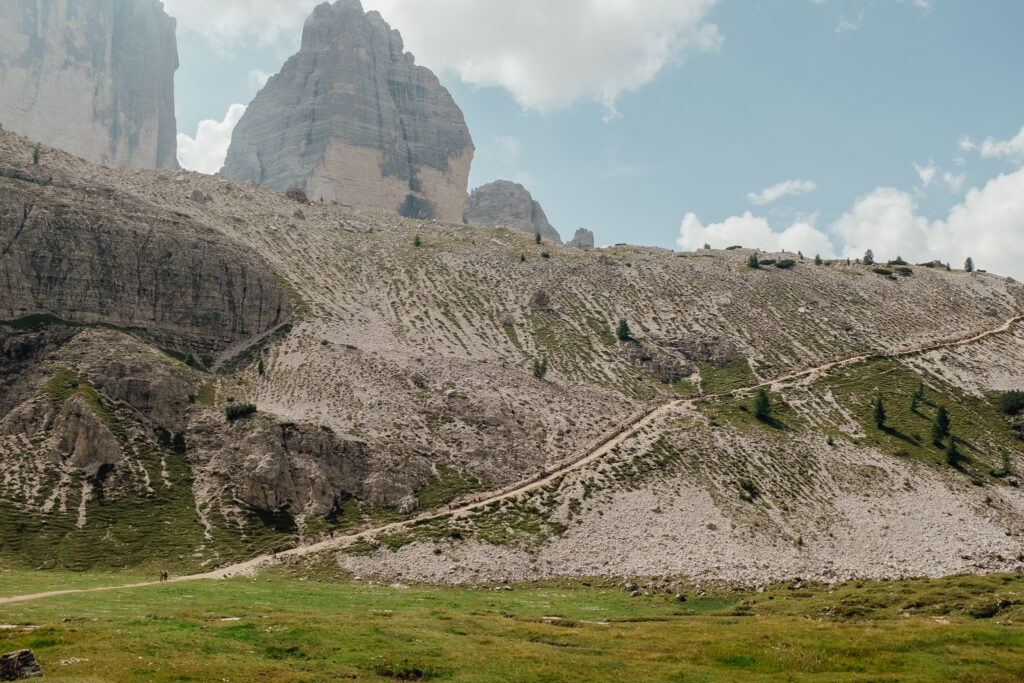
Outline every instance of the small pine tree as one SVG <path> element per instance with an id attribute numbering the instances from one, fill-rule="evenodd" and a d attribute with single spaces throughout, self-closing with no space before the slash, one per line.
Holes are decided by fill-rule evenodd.
<path id="1" fill-rule="evenodd" d="M 919 400 L 918 394 L 916 392 L 911 395 L 910 410 L 912 412 L 917 412 Z"/>
<path id="2" fill-rule="evenodd" d="M 867 249 L 864 255 L 863 260 L 864 265 L 874 265 L 874 255 L 872 249 Z"/>
<path id="3" fill-rule="evenodd" d="M 520 258 L 520 262 L 523 263 L 527 260 L 526 259 L 525 254 L 521 254 Z"/>
<path id="4" fill-rule="evenodd" d="M 814 261 L 815 265 L 822 265 L 823 262 L 820 256 L 820 254 L 816 254 L 814 258 Z"/>
<path id="5" fill-rule="evenodd" d="M 875 399 L 873 409 L 873 419 L 876 425 L 880 429 L 884 429 L 885 424 L 886 414 L 882 398 L 880 394 L 878 394 Z"/>
<path id="6" fill-rule="evenodd" d="M 631 331 L 628 324 L 626 320 L 620 320 L 618 326 L 616 334 L 617 334 L 617 338 L 621 341 L 627 341 L 631 339 Z"/>
<path id="7" fill-rule="evenodd" d="M 758 255 L 756 254 L 751 254 L 748 258 L 747 266 L 752 269 L 757 269 L 760 267 Z"/>
<path id="8" fill-rule="evenodd" d="M 953 468 L 958 468 L 963 458 L 956 446 L 956 439 L 951 434 L 945 452 L 945 458 L 947 465 Z"/>
<path id="9" fill-rule="evenodd" d="M 258 374 L 262 376 L 265 372 L 264 362 L 262 358 L 261 357 L 258 361 L 257 370 L 258 370 Z"/>
<path id="10" fill-rule="evenodd" d="M 187 352 L 184 359 L 184 363 L 188 366 L 193 368 L 197 367 L 197 363 L 195 358 L 192 352 Z"/>
<path id="11" fill-rule="evenodd" d="M 544 378 L 547 372 L 548 368 L 547 358 L 543 357 L 541 361 L 534 360 L 533 371 L 534 377 L 540 380 Z"/>
<path id="12" fill-rule="evenodd" d="M 422 244 L 421 238 L 418 234 L 414 236 L 413 246 L 419 248 Z"/>
<path id="13" fill-rule="evenodd" d="M 939 444 L 949 434 L 950 424 L 950 419 L 947 411 L 944 406 L 939 405 L 931 429 L 931 436 L 933 443 Z"/>
<path id="14" fill-rule="evenodd" d="M 40 160 L 40 148 L 37 146 L 33 148 L 32 157 L 33 165 L 38 165 Z"/>
<path id="15" fill-rule="evenodd" d="M 542 241 L 542 239 L 541 235 L 538 231 L 535 235 L 535 244 L 540 245 Z"/>
<path id="16" fill-rule="evenodd" d="M 968 257 L 965 261 L 964 266 L 964 270 L 969 273 L 974 272 L 974 263 L 972 258 Z"/>
<path id="17" fill-rule="evenodd" d="M 704 243 L 703 248 L 705 250 L 710 250 L 710 248 L 711 248 L 709 243 Z"/>
<path id="18" fill-rule="evenodd" d="M 767 392 L 764 388 L 760 388 L 755 396 L 754 407 L 754 414 L 755 418 L 761 421 L 768 421 L 771 416 L 771 406 L 769 397 Z"/>

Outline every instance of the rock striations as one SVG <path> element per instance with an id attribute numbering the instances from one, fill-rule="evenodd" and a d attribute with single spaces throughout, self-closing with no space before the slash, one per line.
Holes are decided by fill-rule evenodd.
<path id="1" fill-rule="evenodd" d="M 466 224 L 483 227 L 507 227 L 531 233 L 540 233 L 542 238 L 561 244 L 561 239 L 555 228 L 550 225 L 541 206 L 521 184 L 503 180 L 497 180 L 474 190 L 467 200 L 463 220 Z"/>
<path id="2" fill-rule="evenodd" d="M 340 0 L 334 4 L 320 4 L 306 21 L 301 48 L 257 95 L 235 129 L 222 173 L 230 178 L 253 181 L 281 191 L 296 187 L 304 189 L 311 200 L 336 201 L 359 209 L 380 210 L 409 217 L 461 222 L 474 147 L 461 110 L 431 71 L 415 64 L 413 55 L 405 52 L 399 31 L 391 29 L 377 12 L 364 13 L 359 0 Z"/>
<path id="3" fill-rule="evenodd" d="M 174 20 L 164 12 L 160 0 L 6 0 L 0 4 L 0 122 L 9 129 L 94 162 L 117 168 L 177 168 L 174 99 L 174 74 L 178 66 Z"/>

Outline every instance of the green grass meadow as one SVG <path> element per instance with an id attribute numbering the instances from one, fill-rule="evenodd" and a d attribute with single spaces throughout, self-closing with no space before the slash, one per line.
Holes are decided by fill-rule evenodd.
<path id="1" fill-rule="evenodd" d="M 762 593 L 732 592 L 687 593 L 685 603 L 663 592 L 633 598 L 621 588 L 598 581 L 524 585 L 498 591 L 476 588 L 374 586 L 331 576 L 329 566 L 312 564 L 286 566 L 253 578 L 166 584 L 143 588 L 84 593 L 0 606 L 0 632 L 0 652 L 31 647 L 50 681 L 327 681 L 353 679 L 376 681 L 726 681 L 739 680 L 852 681 L 1018 681 L 1024 679 L 1024 576 L 1008 575 L 826 585 L 779 585 Z M 35 590 L 91 581 L 50 572 L 21 572 L 23 585 Z M 16 572 L 3 572 L 0 593 L 19 592 Z"/>

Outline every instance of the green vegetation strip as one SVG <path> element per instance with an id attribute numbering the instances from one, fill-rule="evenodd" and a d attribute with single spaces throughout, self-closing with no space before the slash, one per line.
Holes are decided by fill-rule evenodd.
<path id="1" fill-rule="evenodd" d="M 423 587 L 396 589 L 352 583 L 323 574 L 307 578 L 303 565 L 289 566 L 254 579 L 165 584 L 141 589 L 78 594 L 4 606 L 4 621 L 18 627 L 0 631 L 2 652 L 31 647 L 48 677 L 57 679 L 127 681 L 294 680 L 607 681 L 749 680 L 844 681 L 1020 680 L 1024 673 L 1024 613 L 1024 578 L 1017 574 L 892 582 L 777 586 L 763 593 L 687 591 L 685 603 L 662 591 L 632 599 L 626 591 L 598 581 L 517 586 L 512 591 Z M 26 574 L 25 583 L 39 584 L 34 574 Z"/>

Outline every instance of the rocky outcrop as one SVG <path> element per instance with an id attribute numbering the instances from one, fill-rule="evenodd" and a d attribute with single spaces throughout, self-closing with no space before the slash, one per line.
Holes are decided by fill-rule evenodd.
<path id="1" fill-rule="evenodd" d="M 43 196 L 21 185 L 0 181 L 0 319 L 16 319 L 35 314 L 50 314 L 72 322 L 108 324 L 131 329 L 166 346 L 197 351 L 219 349 L 277 326 L 289 317 L 295 305 L 264 261 L 243 247 L 214 234 L 200 230 L 178 216 L 156 213 L 112 196 L 99 200 L 68 189 L 59 197 Z"/>
<path id="2" fill-rule="evenodd" d="M 41 677 L 42 673 L 39 665 L 31 651 L 27 649 L 9 653 L 0 656 L 0 681 L 13 681 Z"/>
<path id="3" fill-rule="evenodd" d="M 359 209 L 380 210 L 417 218 L 460 222 L 474 147 L 461 110 L 431 71 L 415 64 L 413 55 L 405 52 L 399 31 L 391 29 L 377 12 L 364 13 L 359 0 L 340 0 L 334 4 L 320 4 L 306 21 L 301 48 L 255 97 L 235 129 L 222 174 L 239 180 L 250 180 L 280 191 L 303 188 L 311 200 L 336 201 Z"/>
<path id="4" fill-rule="evenodd" d="M 178 66 L 174 19 L 165 14 L 160 0 L 6 0 L 0 4 L 0 121 L 6 128 L 97 163 L 118 168 L 177 168 L 174 99 L 174 74 Z"/>
<path id="5" fill-rule="evenodd" d="M 579 228 L 572 239 L 565 245 L 585 251 L 593 250 L 595 243 L 594 232 L 584 228 Z"/>
<path id="6" fill-rule="evenodd" d="M 561 240 L 557 231 L 550 225 L 541 206 L 522 185 L 504 180 L 499 180 L 475 189 L 467 200 L 462 220 L 467 224 L 483 227 L 507 227 L 535 234 L 540 233 L 541 237 L 561 245 Z"/>

